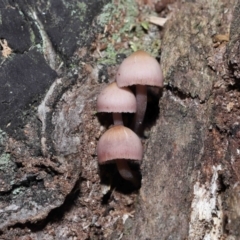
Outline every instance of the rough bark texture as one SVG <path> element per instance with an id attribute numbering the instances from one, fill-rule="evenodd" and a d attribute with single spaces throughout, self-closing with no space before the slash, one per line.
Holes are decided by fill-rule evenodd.
<path id="1" fill-rule="evenodd" d="M 136 212 L 131 239 L 239 239 L 239 196 L 238 192 L 239 164 L 238 136 L 239 116 L 239 93 L 238 84 L 234 82 L 231 72 L 237 77 L 239 69 L 239 27 L 239 1 L 234 11 L 235 1 L 200 1 L 182 4 L 179 12 L 169 21 L 164 34 L 163 40 L 161 61 L 164 72 L 166 88 L 160 102 L 160 114 L 156 125 L 151 131 L 144 160 L 142 166 L 143 180 Z M 226 55 L 226 42 L 219 41 L 219 46 L 213 46 L 212 37 L 216 34 L 228 34 L 231 25 L 230 42 L 227 48 L 228 55 Z M 230 67 L 226 63 L 230 63 Z"/>
<path id="2" fill-rule="evenodd" d="M 70 1 L 57 0 L 41 1 L 8 1 L 0 1 L 0 38 L 1 42 L 0 99 L 0 239 L 140 239 L 191 239 L 240 239 L 240 204 L 239 187 L 240 167 L 239 82 L 240 74 L 239 30 L 240 2 L 236 0 L 206 1 L 164 1 L 157 6 L 161 16 L 171 16 L 163 30 L 153 26 L 146 27 L 143 21 L 153 13 L 153 1 L 112 0 Z M 150 97 L 144 124 L 144 159 L 141 167 L 142 185 L 139 191 L 119 177 L 115 165 L 97 167 L 96 145 L 99 138 L 112 123 L 111 115 L 96 115 L 96 98 L 101 89 L 114 79 L 118 65 L 130 50 L 145 47 L 157 57 L 161 44 L 161 63 L 165 78 L 165 86 L 159 101 L 156 91 L 149 90 Z M 131 117 L 127 115 L 123 118 L 125 124 L 129 126 Z M 131 165 L 136 171 L 139 166 Z"/>

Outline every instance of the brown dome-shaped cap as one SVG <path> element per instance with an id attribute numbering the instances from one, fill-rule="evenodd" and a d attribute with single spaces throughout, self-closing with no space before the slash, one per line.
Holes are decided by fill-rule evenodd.
<path id="1" fill-rule="evenodd" d="M 103 164 L 111 160 L 118 159 L 141 160 L 142 160 L 143 150 L 143 148 L 141 142 L 139 138 L 133 131 L 128 128 L 121 125 L 119 125 L 111 128 L 104 133 L 100 139 L 97 146 L 97 151 L 99 164 Z"/>
<path id="2" fill-rule="evenodd" d="M 99 95 L 97 101 L 97 111 L 100 112 L 120 112 L 118 113 L 127 112 L 132 113 L 136 112 L 136 99 L 134 95 L 130 90 L 130 89 L 126 87 L 120 88 L 117 86 L 116 82 L 113 82 L 105 88 L 102 91 Z"/>
<path id="3" fill-rule="evenodd" d="M 116 80 L 119 87 L 129 86 L 134 85 L 145 85 L 161 87 L 163 86 L 163 76 L 162 71 L 159 64 L 156 59 L 147 53 L 141 50 L 135 52 L 125 59 L 120 66 L 118 70 Z"/>

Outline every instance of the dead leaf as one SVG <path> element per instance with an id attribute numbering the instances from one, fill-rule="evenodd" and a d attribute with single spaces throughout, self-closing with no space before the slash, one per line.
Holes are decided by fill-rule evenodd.
<path id="1" fill-rule="evenodd" d="M 8 56 L 11 55 L 12 51 L 13 50 L 9 47 L 6 39 L 2 39 L 4 40 L 0 40 L 0 44 L 2 47 L 3 48 L 1 52 L 2 52 L 2 56 L 5 58 L 6 58 L 10 57 Z"/>

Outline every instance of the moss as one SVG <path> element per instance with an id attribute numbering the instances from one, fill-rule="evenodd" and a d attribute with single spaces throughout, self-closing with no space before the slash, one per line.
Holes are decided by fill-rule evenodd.
<path id="1" fill-rule="evenodd" d="M 112 16 L 112 12 L 114 9 L 115 8 L 113 3 L 108 3 L 110 4 L 106 4 L 104 7 L 102 12 L 98 18 L 98 22 L 101 26 L 105 26 L 110 20 Z"/>
<path id="2" fill-rule="evenodd" d="M 146 51 L 155 56 L 157 56 L 159 51 L 160 45 L 161 44 L 160 39 L 156 37 L 158 30 L 155 26 L 155 29 L 157 30 L 155 34 L 149 34 L 149 32 L 154 26 L 149 26 L 148 22 L 145 19 L 148 17 L 143 17 L 154 13 L 149 12 L 149 9 L 142 8 L 140 11 L 136 2 L 131 0 L 113 0 L 103 8 L 102 14 L 98 18 L 98 24 L 99 24 L 106 29 L 105 36 L 98 41 L 97 44 L 108 46 L 101 52 L 101 56 L 98 60 L 98 63 L 103 64 L 107 64 L 111 65 L 116 63 L 116 58 L 117 54 L 123 54 L 128 55 L 134 51 L 141 49 Z"/>

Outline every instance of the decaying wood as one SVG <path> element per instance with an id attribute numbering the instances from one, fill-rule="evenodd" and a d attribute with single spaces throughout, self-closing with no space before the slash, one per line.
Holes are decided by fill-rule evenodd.
<path id="1" fill-rule="evenodd" d="M 239 2 L 231 1 L 202 1 L 191 3 L 185 3 L 174 17 L 167 24 L 163 39 L 161 61 L 165 77 L 165 90 L 159 104 L 160 108 L 159 118 L 156 125 L 151 131 L 142 168 L 143 176 L 143 181 L 138 203 L 131 239 L 239 239 L 239 208 L 240 200 L 238 192 L 239 186 L 239 132 L 239 88 L 232 76 L 232 72 L 236 78 L 238 70 L 239 27 Z M 212 36 L 216 34 L 228 35 L 230 31 L 230 43 L 222 41 L 216 49 L 213 45 Z"/>
<path id="2" fill-rule="evenodd" d="M 153 8 L 155 2 L 161 17 L 166 17 L 168 3 L 172 4 L 172 12 L 161 33 L 162 38 L 161 51 L 161 63 L 165 79 L 164 88 L 157 107 L 151 107 L 145 120 L 153 119 L 154 124 L 146 123 L 144 146 L 144 159 L 141 167 L 142 183 L 140 190 L 135 189 L 120 178 L 114 165 L 99 167 L 97 163 L 96 148 L 97 141 L 112 122 L 110 115 L 96 115 L 96 98 L 101 89 L 114 79 L 119 62 L 110 64 L 99 64 L 98 60 L 107 56 L 105 50 L 109 48 L 108 42 L 113 43 L 116 51 L 129 45 L 134 49 L 137 36 L 132 39 L 124 33 L 120 43 L 113 34 L 120 31 L 127 23 L 116 16 L 117 21 L 106 22 L 104 28 L 98 26 L 97 17 L 109 1 L 69 1 L 52 0 L 45 4 L 41 1 L 31 2 L 20 1 L 16 4 L 11 1 L 0 2 L 1 21 L 0 26 L 1 49 L 0 90 L 0 109 L 5 117 L 0 120 L 0 239 L 115 239 L 138 240 L 185 239 L 193 240 L 208 239 L 239 239 L 240 201 L 239 192 L 240 162 L 239 83 L 240 69 L 239 46 L 240 1 L 235 0 L 207 1 L 174 1 L 142 1 L 138 1 L 141 6 L 137 9 Z M 145 26 L 143 33 L 160 39 L 160 28 Z M 140 27 L 143 19 L 148 19 L 140 15 L 135 16 Z M 129 34 L 139 27 L 134 25 L 129 30 Z M 6 47 L 11 50 L 7 55 L 3 52 Z M 127 14 L 122 5 L 121 14 Z M 122 53 L 115 57 L 124 58 Z M 107 11 L 113 11 L 112 5 Z M 155 99 L 155 92 L 150 96 Z M 128 115 L 124 121 L 128 123 Z M 117 5 L 118 1 L 111 1 Z"/>

